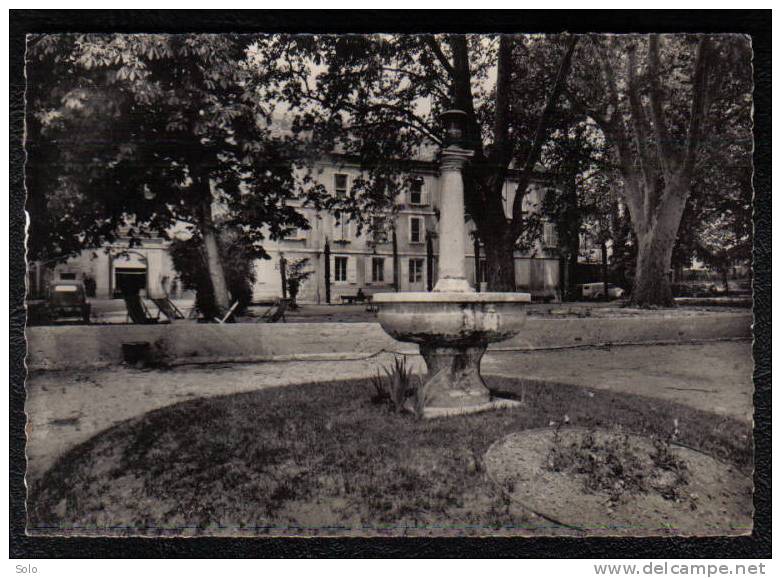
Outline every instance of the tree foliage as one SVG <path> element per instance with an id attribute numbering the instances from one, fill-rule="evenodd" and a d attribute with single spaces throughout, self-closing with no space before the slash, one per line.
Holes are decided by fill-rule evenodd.
<path id="1" fill-rule="evenodd" d="M 563 298 L 572 298 L 575 294 L 575 271 L 581 252 L 581 238 L 589 238 L 594 244 L 614 240 L 613 230 L 615 223 L 613 216 L 617 199 L 614 189 L 615 169 L 610 163 L 609 153 L 602 133 L 592 120 L 566 109 L 558 118 L 550 141 L 543 151 L 542 163 L 550 180 L 541 207 L 541 213 L 557 228 L 558 246 L 563 262 L 566 285 Z"/>
<path id="2" fill-rule="evenodd" d="M 33 218 L 30 246 L 33 258 L 58 258 L 85 247 L 96 247 L 114 239 L 118 231 L 130 228 L 131 234 L 166 234 L 175 226 L 185 222 L 193 235 L 200 236 L 210 256 L 209 271 L 216 294 L 224 293 L 224 277 L 215 247 L 212 206 L 218 206 L 222 225 L 239 230 L 254 254 L 263 254 L 262 243 L 267 235 L 280 236 L 291 226 L 307 228 L 306 221 L 286 202 L 298 194 L 289 156 L 289 143 L 271 133 L 261 119 L 269 115 L 249 78 L 244 56 L 249 37 L 230 35 L 78 35 L 40 35 L 29 40 L 28 63 L 28 190 Z M 218 295 L 219 307 L 225 307 L 226 295 Z"/>
<path id="3" fill-rule="evenodd" d="M 432 160 L 440 143 L 440 113 L 454 107 L 467 112 L 467 140 L 476 153 L 464 172 L 466 209 L 486 250 L 489 286 L 497 291 L 514 289 L 514 249 L 532 246 L 540 225 L 527 200 L 542 167 L 564 188 L 547 199 L 547 213 L 559 224 L 575 219 L 562 241 L 571 246 L 584 221 L 616 236 L 629 222 L 634 230 L 624 245 L 637 259 L 633 297 L 639 305 L 667 304 L 672 300 L 667 279 L 676 238 L 680 255 L 714 260 L 743 258 L 750 248 L 751 50 L 746 37 L 730 35 L 605 36 L 521 35 L 92 35 L 36 35 L 29 40 L 27 105 L 28 201 L 31 217 L 30 255 L 35 259 L 60 259 L 84 247 L 98 247 L 129 227 L 131 235 L 166 234 L 178 223 L 186 223 L 194 237 L 201 239 L 218 307 L 226 307 L 227 293 L 214 220 L 236 232 L 253 256 L 263 255 L 263 240 L 281 236 L 292 227 L 308 228 L 291 201 L 300 200 L 369 226 L 373 217 L 394 210 L 397 195 L 409 187 L 419 160 Z M 314 161 L 325 157 L 359 163 L 363 171 L 345 198 L 329 197 L 318 183 Z M 611 201 L 610 188 L 621 192 L 623 212 Z M 519 183 L 510 202 L 505 184 L 510 177 Z M 290 121 L 290 128 L 275 126 L 280 116 Z"/>

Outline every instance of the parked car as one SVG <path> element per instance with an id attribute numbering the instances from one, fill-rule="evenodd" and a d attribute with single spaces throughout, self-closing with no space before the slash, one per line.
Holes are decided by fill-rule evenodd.
<path id="1" fill-rule="evenodd" d="M 79 281 L 57 281 L 50 284 L 46 305 L 46 315 L 49 321 L 65 318 L 79 317 L 86 323 L 90 323 L 91 306 L 87 301 L 84 285 Z"/>
<path id="2" fill-rule="evenodd" d="M 596 300 L 604 297 L 604 282 L 599 282 L 597 283 L 589 283 L 580 285 L 579 290 L 584 300 Z M 614 284 L 608 283 L 608 299 L 618 299 L 624 297 L 625 293 L 624 289 Z"/>

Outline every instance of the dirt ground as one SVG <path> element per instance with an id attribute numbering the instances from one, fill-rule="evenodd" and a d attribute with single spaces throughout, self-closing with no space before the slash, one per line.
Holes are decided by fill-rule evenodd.
<path id="1" fill-rule="evenodd" d="M 141 370 L 123 367 L 110 369 L 37 372 L 30 375 L 27 384 L 28 476 L 38 478 L 64 452 L 105 429 L 137 415 L 191 398 L 225 395 L 258 389 L 339 378 L 346 379 L 370 376 L 393 360 L 389 353 L 360 361 L 322 361 L 180 366 L 173 370 Z M 699 409 L 747 421 L 751 421 L 753 396 L 751 342 L 735 341 L 692 345 L 630 346 L 487 354 L 483 361 L 483 373 L 531 379 L 627 392 L 674 401 Z M 425 371 L 421 357 L 411 356 L 411 362 L 418 371 Z"/>

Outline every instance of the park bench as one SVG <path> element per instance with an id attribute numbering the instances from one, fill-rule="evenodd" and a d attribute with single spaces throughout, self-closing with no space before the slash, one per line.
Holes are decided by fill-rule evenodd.
<path id="1" fill-rule="evenodd" d="M 366 303 L 366 312 L 375 312 L 379 309 L 377 307 L 373 302 L 372 295 L 358 294 L 354 295 L 344 295 L 340 296 L 342 304 L 349 304 Z"/>
<path id="2" fill-rule="evenodd" d="M 357 294 L 353 295 L 341 295 L 340 297 L 342 304 L 348 304 L 365 303 L 371 301 L 371 297 L 366 295 L 360 295 Z"/>

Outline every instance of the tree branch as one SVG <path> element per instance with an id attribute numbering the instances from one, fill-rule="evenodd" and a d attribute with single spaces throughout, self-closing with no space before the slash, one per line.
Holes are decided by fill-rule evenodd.
<path id="1" fill-rule="evenodd" d="M 607 121 L 611 123 L 620 117 L 619 99 L 617 85 L 614 72 L 610 64 L 608 52 L 603 45 L 592 38 L 592 41 L 600 57 L 600 69 L 607 86 L 607 90 L 610 104 L 613 108 L 612 114 L 608 117 L 606 117 Z"/>
<path id="2" fill-rule="evenodd" d="M 386 103 L 380 103 L 369 106 L 365 109 L 375 111 L 388 110 L 399 114 L 407 119 L 406 121 L 397 118 L 392 121 L 398 124 L 403 124 L 423 134 L 436 143 L 441 143 L 441 139 L 416 115 L 411 111 L 403 107 Z M 301 96 L 318 104 L 323 106 L 327 109 L 330 105 L 327 99 L 314 93 L 306 92 L 302 92 Z M 360 107 L 346 100 L 342 100 L 338 106 L 350 112 L 357 113 L 361 111 Z"/>
<path id="3" fill-rule="evenodd" d="M 567 88 L 563 87 L 562 93 L 574 109 L 581 114 L 590 118 L 605 132 L 608 133 L 612 128 L 610 124 L 610 119 L 603 113 L 587 106 Z"/>
<path id="4" fill-rule="evenodd" d="M 695 153 L 701 137 L 705 114 L 705 103 L 707 99 L 708 83 L 708 62 L 710 54 L 710 43 L 707 35 L 703 35 L 697 48 L 695 67 L 693 78 L 693 89 L 689 128 L 687 134 L 685 153 L 682 170 L 682 176 L 687 179 L 691 177 L 695 161 Z"/>
<path id="5" fill-rule="evenodd" d="M 471 81 L 471 71 L 469 63 L 469 55 L 466 37 L 461 34 L 454 34 L 447 37 L 453 56 L 453 106 L 466 112 L 469 120 L 467 130 L 467 138 L 475 149 L 476 157 L 482 157 L 482 136 L 475 112 Z"/>
<path id="6" fill-rule="evenodd" d="M 389 67 L 383 67 L 381 71 L 396 74 L 403 75 L 422 83 L 428 82 L 432 79 L 423 74 L 413 72 L 403 68 Z M 446 100 L 449 96 L 443 89 L 441 86 L 437 86 L 434 84 L 430 84 L 431 89 Z"/>
<path id="7" fill-rule="evenodd" d="M 620 169 L 625 184 L 624 189 L 624 196 L 632 218 L 640 229 L 646 228 L 647 222 L 642 212 L 643 198 L 639 177 L 635 168 L 626 129 L 619 106 L 618 92 L 614 72 L 609 61 L 609 54 L 596 40 L 594 44 L 600 56 L 600 67 L 602 75 L 607 87 L 608 96 L 614 109 L 607 123 L 606 133 L 612 137 L 613 144 L 617 153 Z"/>
<path id="8" fill-rule="evenodd" d="M 495 164 L 505 166 L 509 163 L 511 155 L 511 147 L 508 138 L 508 134 L 510 115 L 510 96 L 512 63 L 511 65 L 513 42 L 511 36 L 504 34 L 500 36 L 497 66 L 497 76 L 495 92 L 494 141 L 494 148 L 491 161 Z"/>
<path id="9" fill-rule="evenodd" d="M 636 47 L 633 45 L 628 48 L 627 53 L 628 98 L 630 106 L 630 116 L 634 130 L 635 143 L 639 156 L 641 170 L 647 185 L 653 182 L 653 176 L 651 171 L 653 163 L 648 152 L 647 144 L 648 140 L 647 127 L 647 119 L 643 105 L 640 97 L 638 86 L 638 80 L 636 72 Z"/>
<path id="10" fill-rule="evenodd" d="M 643 209 L 647 220 L 649 220 L 656 206 L 656 170 L 655 163 L 648 151 L 647 119 L 639 92 L 638 85 L 636 55 L 636 47 L 633 43 L 627 50 L 627 71 L 628 85 L 627 90 L 635 144 L 637 150 L 644 192 L 643 197 Z"/>
<path id="11" fill-rule="evenodd" d="M 512 210 L 512 227 L 520 231 L 523 210 L 522 205 L 523 197 L 520 193 L 528 187 L 535 166 L 538 161 L 547 130 L 550 117 L 563 90 L 566 77 L 570 68 L 573 54 L 577 41 L 577 36 L 572 36 L 566 50 L 559 67 L 553 88 L 549 94 L 537 124 L 532 145 L 522 166 Z"/>
<path id="12" fill-rule="evenodd" d="M 436 39 L 433 35 L 425 35 L 423 38 L 425 42 L 440 63 L 451 77 L 451 78 L 455 78 L 456 74 L 453 66 L 445 55 Z"/>
<path id="13" fill-rule="evenodd" d="M 652 34 L 649 40 L 648 59 L 648 70 L 650 81 L 650 89 L 649 93 L 654 132 L 660 165 L 667 180 L 675 169 L 677 164 L 674 151 L 671 145 L 662 108 L 662 92 L 660 79 L 659 34 Z"/>

